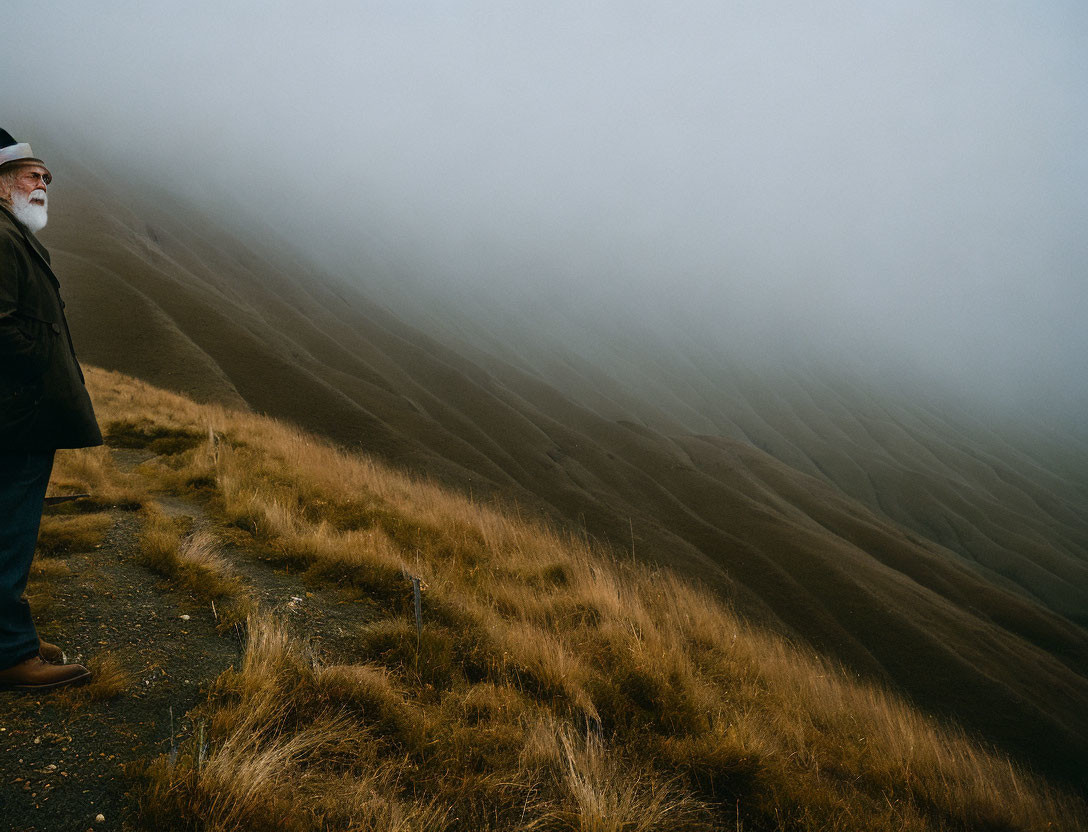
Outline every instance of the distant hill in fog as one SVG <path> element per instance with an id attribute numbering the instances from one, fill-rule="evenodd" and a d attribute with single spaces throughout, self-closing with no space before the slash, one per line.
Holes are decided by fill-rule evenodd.
<path id="1" fill-rule="evenodd" d="M 1073 780 L 1083 780 L 1088 731 L 1088 452 L 1078 440 L 1038 429 L 1009 432 L 939 401 L 883 392 L 799 366 L 766 375 L 697 344 L 614 343 L 597 353 L 517 341 L 533 322 L 509 320 L 498 326 L 454 315 L 425 332 L 388 312 L 381 297 L 368 297 L 345 275 L 324 275 L 269 237 L 237 238 L 218 229 L 192 208 L 153 201 L 115 181 L 107 188 L 69 164 L 65 184 L 52 189 L 51 224 L 40 236 L 53 254 L 81 359 L 188 395 L 269 413 L 471 493 L 494 495 L 522 511 L 538 512 L 702 580 L 732 599 L 742 613 L 805 641 L 864 676 L 892 682 L 928 710 L 952 717 L 1023 759 Z"/>

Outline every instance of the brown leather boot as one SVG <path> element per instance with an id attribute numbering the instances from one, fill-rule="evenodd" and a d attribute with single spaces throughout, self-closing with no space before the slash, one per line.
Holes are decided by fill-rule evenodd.
<path id="1" fill-rule="evenodd" d="M 69 685 L 78 685 L 89 681 L 91 677 L 90 671 L 79 664 L 57 665 L 44 662 L 40 656 L 35 656 L 12 667 L 0 671 L 0 689 L 31 691 L 42 691 Z"/>
<path id="2" fill-rule="evenodd" d="M 39 656 L 46 662 L 58 664 L 64 661 L 64 651 L 58 646 L 40 639 Z"/>

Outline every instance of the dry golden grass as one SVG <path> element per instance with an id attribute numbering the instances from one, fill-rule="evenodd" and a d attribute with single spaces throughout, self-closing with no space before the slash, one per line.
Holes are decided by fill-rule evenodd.
<path id="1" fill-rule="evenodd" d="M 349 712 L 365 710 L 379 727 L 389 721 L 389 731 L 410 730 L 410 716 L 385 675 L 378 670 L 329 668 L 319 673 L 279 626 L 253 623 L 243 670 L 226 672 L 218 682 L 220 704 L 211 715 L 206 753 L 193 741 L 172 765 L 165 757 L 154 761 L 146 773 L 147 787 L 142 797 L 146 813 L 160 817 L 162 824 L 197 819 L 202 829 L 298 829 L 419 830 L 440 828 L 441 810 L 423 801 L 399 799 L 396 766 L 379 763 Z M 297 687 L 297 697 L 282 697 L 280 685 Z"/>
<path id="2" fill-rule="evenodd" d="M 539 814 L 526 824 L 526 828 L 564 828 L 586 832 L 640 832 L 691 825 L 701 825 L 700 816 L 705 814 L 704 807 L 686 793 L 678 778 L 666 779 L 651 770 L 645 771 L 614 754 L 592 733 L 582 738 L 566 725 L 545 734 L 544 742 L 554 742 L 559 766 L 559 798 L 552 801 L 553 805 L 539 804 Z"/>
<path id="3" fill-rule="evenodd" d="M 623 564 L 582 539 L 519 519 L 335 448 L 286 425 L 251 414 L 202 406 L 112 373 L 89 373 L 98 410 L 125 427 L 130 442 L 162 443 L 170 452 L 148 468 L 160 486 L 202 494 L 215 517 L 234 528 L 235 543 L 372 598 L 384 613 L 359 624 L 356 641 L 365 663 L 324 667 L 272 617 L 250 617 L 244 666 L 224 672 L 203 711 L 209 726 L 206 753 L 191 743 L 174 763 L 163 757 L 148 766 L 140 799 L 144 821 L 165 828 L 249 829 L 574 830 L 778 829 L 803 830 L 1069 830 L 1088 827 L 1086 808 L 951 727 L 939 725 L 890 692 L 852 680 L 835 665 L 741 621 L 720 600 L 669 573 Z M 173 562 L 183 535 L 160 518 L 149 521 L 148 558 Z M 417 634 L 409 575 L 423 579 L 423 629 Z"/>
<path id="4" fill-rule="evenodd" d="M 63 503 L 51 509 L 52 514 L 67 514 L 101 510 L 109 508 L 135 509 L 145 504 L 149 498 L 146 485 L 133 475 L 119 471 L 107 448 L 101 447 L 57 451 L 50 483 L 50 495 L 58 495 L 87 493 L 89 498 Z"/>
<path id="5" fill-rule="evenodd" d="M 112 653 L 100 653 L 88 660 L 86 665 L 92 674 L 91 682 L 80 687 L 64 689 L 57 697 L 57 702 L 71 706 L 76 706 L 87 702 L 108 700 L 120 695 L 131 688 L 135 679 L 127 668 L 130 662 L 124 662 Z"/>
<path id="6" fill-rule="evenodd" d="M 184 519 L 170 517 L 153 501 L 142 508 L 143 529 L 139 537 L 141 563 L 170 579 L 177 588 L 185 590 L 202 599 L 220 603 L 220 624 L 225 627 L 245 618 L 251 603 L 241 580 L 222 553 L 218 542 L 212 533 L 205 529 L 185 530 L 190 523 Z"/>
<path id="7" fill-rule="evenodd" d="M 39 579 L 44 580 L 52 580 L 67 577 L 71 574 L 71 568 L 63 558 L 36 556 L 32 562 L 29 575 L 31 580 Z"/>
<path id="8" fill-rule="evenodd" d="M 46 557 L 75 552 L 85 552 L 93 550 L 102 544 L 106 533 L 112 525 L 112 519 L 105 513 L 65 516 L 43 516 L 39 533 L 37 545 L 37 555 Z"/>

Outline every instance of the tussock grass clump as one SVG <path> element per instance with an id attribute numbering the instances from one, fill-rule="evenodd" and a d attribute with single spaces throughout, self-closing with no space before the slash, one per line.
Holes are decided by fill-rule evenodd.
<path id="1" fill-rule="evenodd" d="M 46 557 L 93 550 L 101 545 L 114 520 L 105 513 L 68 516 L 43 516 L 37 543 L 37 553 Z"/>
<path id="2" fill-rule="evenodd" d="M 155 503 L 145 507 L 142 512 L 144 526 L 139 538 L 141 563 L 168 578 L 179 587 L 204 600 L 221 603 L 220 628 L 226 628 L 245 618 L 252 602 L 246 592 L 242 581 L 224 555 L 214 535 L 207 529 L 188 529 L 189 523 L 187 519 L 169 517 Z"/>
<path id="3" fill-rule="evenodd" d="M 142 774 L 146 785 L 139 799 L 144 818 L 166 828 L 182 828 L 191 821 L 211 830 L 275 828 L 280 829 L 438 830 L 445 811 L 432 803 L 404 797 L 397 766 L 382 760 L 382 748 L 390 748 L 398 760 L 406 748 L 419 748 L 418 717 L 413 715 L 385 673 L 375 668 L 315 667 L 305 647 L 288 639 L 285 629 L 268 617 L 257 617 L 248 622 L 249 643 L 242 669 L 225 671 L 216 684 L 216 705 L 209 723 L 207 752 L 202 751 L 195 736 L 172 764 L 165 756 L 152 762 Z"/>
<path id="4" fill-rule="evenodd" d="M 87 493 L 89 497 L 56 505 L 48 509 L 48 514 L 74 514 L 98 511 L 109 508 L 132 510 L 138 509 L 149 501 L 148 486 L 130 473 L 119 471 L 105 447 L 58 451 L 56 455 L 50 483 L 50 493 L 58 495 Z"/>
<path id="5" fill-rule="evenodd" d="M 690 828 L 706 825 L 699 820 L 704 810 L 675 779 L 667 779 L 652 771 L 645 771 L 609 752 L 594 734 L 582 738 L 566 728 L 555 733 L 560 759 L 559 782 L 563 798 L 539 806 L 541 814 L 528 825 L 529 829 L 563 828 L 601 832 L 649 832 L 666 828 Z"/>
<path id="6" fill-rule="evenodd" d="M 253 616 L 243 666 L 223 673 L 202 710 L 210 726 L 206 752 L 191 746 L 175 760 L 160 757 L 146 769 L 140 800 L 145 823 L 171 828 L 243 829 L 582 830 L 1035 830 L 1088 828 L 1087 808 L 956 729 L 925 716 L 891 692 L 851 678 L 833 663 L 743 621 L 719 599 L 670 573 L 619 562 L 607 550 L 547 526 L 528 522 L 338 449 L 283 424 L 251 414 L 206 407 L 97 370 L 89 376 L 104 410 L 204 438 L 169 458 L 157 475 L 180 488 L 205 483 L 208 510 L 234 531 L 235 543 L 306 570 L 310 578 L 367 594 L 378 617 L 360 622 L 354 641 L 362 663 L 325 667 L 273 617 Z M 422 632 L 416 630 L 410 576 L 422 580 Z M 165 529 L 149 548 L 179 548 L 184 531 Z"/>
<path id="7" fill-rule="evenodd" d="M 73 707 L 88 702 L 109 700 L 121 695 L 134 685 L 134 677 L 127 668 L 129 663 L 112 653 L 101 653 L 90 658 L 86 664 L 93 676 L 87 685 L 63 690 L 58 700 Z"/>
<path id="8" fill-rule="evenodd" d="M 68 577 L 71 573 L 71 568 L 63 558 L 36 556 L 32 562 L 29 575 L 31 579 L 52 580 Z"/>
<path id="9" fill-rule="evenodd" d="M 197 446 L 203 441 L 202 435 L 194 430 L 164 425 L 148 419 L 133 420 L 129 419 L 109 421 L 104 432 L 105 443 L 114 447 L 131 448 L 144 448 L 158 454 L 175 454 Z"/>
<path id="10" fill-rule="evenodd" d="M 60 603 L 48 580 L 37 579 L 29 581 L 24 597 L 31 607 L 35 622 L 39 626 L 53 622 L 61 609 Z"/>

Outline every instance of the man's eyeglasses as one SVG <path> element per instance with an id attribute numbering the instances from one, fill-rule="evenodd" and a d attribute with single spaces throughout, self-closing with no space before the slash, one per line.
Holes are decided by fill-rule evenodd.
<path id="1" fill-rule="evenodd" d="M 23 174 L 23 176 L 36 180 L 41 180 L 47 187 L 52 181 L 52 175 L 47 170 L 44 174 L 38 171 L 28 171 Z"/>

